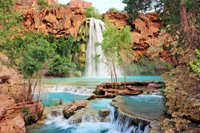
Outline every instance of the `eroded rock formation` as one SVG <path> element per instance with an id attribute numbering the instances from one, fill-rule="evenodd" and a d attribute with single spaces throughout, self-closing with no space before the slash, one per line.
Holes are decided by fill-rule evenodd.
<path id="1" fill-rule="evenodd" d="M 88 100 L 83 100 L 81 101 L 74 101 L 70 104 L 66 106 L 63 110 L 64 117 L 68 119 L 70 117 L 75 114 L 75 111 L 80 110 L 78 109 L 85 108 L 88 104 Z"/>
<path id="2" fill-rule="evenodd" d="M 38 4 L 38 0 L 15 0 L 15 5 L 14 9 L 17 10 L 21 10 L 25 11 L 30 10 L 38 10 L 40 6 Z M 46 1 L 47 4 L 53 6 L 57 6 L 58 4 L 58 0 L 43 0 Z"/>
<path id="3" fill-rule="evenodd" d="M 151 94 L 153 92 L 157 92 L 159 88 L 164 86 L 164 84 L 160 82 L 156 82 L 152 81 L 153 82 L 127 82 L 126 84 L 126 88 L 124 88 L 124 82 L 118 82 L 117 84 L 117 88 L 114 88 L 115 85 L 110 83 L 103 83 L 97 86 L 95 92 L 94 90 L 94 94 L 90 97 L 89 96 L 88 100 L 99 98 L 103 98 L 105 97 L 107 98 L 111 98 L 115 97 L 119 95 L 136 95 L 144 93 L 145 94 Z"/>
<path id="4" fill-rule="evenodd" d="M 41 116 L 43 111 L 43 105 L 39 102 L 20 103 L 17 104 L 14 99 L 9 96 L 4 94 L 0 94 L 0 133 L 24 133 L 26 132 L 25 125 L 27 125 L 37 121 Z"/>
<path id="5" fill-rule="evenodd" d="M 84 11 L 89 8 L 92 7 L 92 3 L 90 2 L 89 2 L 82 0 L 72 0 L 66 5 L 73 8 L 75 7 L 79 7 L 82 11 Z"/>
<path id="6" fill-rule="evenodd" d="M 157 51 L 159 57 L 170 63 L 174 65 L 177 63 L 175 59 L 171 58 L 171 55 L 167 48 L 169 44 L 170 43 L 174 40 L 172 38 L 169 34 L 165 33 L 163 33 L 161 34 L 160 28 L 161 30 L 161 20 L 158 13 L 153 12 L 144 14 L 142 13 L 140 13 L 138 17 L 130 24 L 129 24 L 127 20 L 128 16 L 125 12 L 108 12 L 104 14 L 103 13 L 103 18 L 107 18 L 113 22 L 114 24 L 115 25 L 120 28 L 126 26 L 126 25 L 130 25 L 132 29 L 131 33 L 132 35 L 132 40 L 134 44 L 133 49 L 135 54 L 139 57 L 144 56 L 149 57 L 153 54 L 151 53 L 149 53 L 149 48 L 150 48 L 154 49 L 150 51 L 156 50 L 154 51 L 154 55 Z M 153 48 L 157 47 L 161 47 L 158 45 L 163 45 L 161 46 L 163 50 L 161 51 Z M 171 39 L 171 42 L 168 41 Z"/>
<path id="7" fill-rule="evenodd" d="M 68 8 L 60 7 L 61 8 L 48 9 L 44 9 L 40 11 L 32 11 L 24 12 L 23 15 L 23 22 L 25 30 L 35 30 L 42 33 L 47 34 L 51 34 L 58 38 L 59 37 L 63 36 L 68 37 L 69 33 L 70 34 L 76 37 L 80 25 L 85 18 L 84 12 L 80 10 L 80 9 L 76 7 L 72 8 Z"/>
<path id="8" fill-rule="evenodd" d="M 128 17 L 128 14 L 125 12 L 107 12 L 102 15 L 103 18 L 107 18 L 112 22 L 113 22 L 114 25 L 120 28 L 121 28 L 128 25 L 128 19 L 127 21 Z"/>

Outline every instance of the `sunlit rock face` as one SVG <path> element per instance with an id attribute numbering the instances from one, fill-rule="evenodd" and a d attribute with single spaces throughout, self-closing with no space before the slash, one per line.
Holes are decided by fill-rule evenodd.
<path id="1" fill-rule="evenodd" d="M 15 0 L 15 5 L 14 9 L 17 10 L 24 10 L 22 11 L 29 10 L 35 10 L 39 9 L 39 6 L 37 0 Z M 44 0 L 46 1 L 48 5 L 53 5 L 54 6 L 58 5 L 58 0 Z"/>
<path id="2" fill-rule="evenodd" d="M 108 18 L 115 26 L 119 27 L 119 29 L 123 27 L 128 25 L 131 26 L 132 30 L 131 32 L 132 36 L 132 40 L 134 44 L 133 49 L 135 54 L 139 57 L 144 56 L 149 57 L 152 55 L 148 53 L 149 48 L 153 46 L 157 46 L 161 44 L 161 43 L 164 44 L 163 47 L 163 51 L 161 51 L 158 55 L 159 57 L 172 64 L 176 64 L 176 59 L 175 61 L 172 57 L 171 59 L 171 54 L 167 49 L 169 43 L 172 43 L 173 39 L 169 34 L 165 33 L 161 35 L 161 29 L 162 23 L 161 25 L 161 20 L 158 13 L 153 12 L 147 13 L 146 14 L 140 13 L 138 17 L 131 23 L 128 22 L 128 16 L 126 12 L 108 12 L 104 14 L 103 13 L 103 18 Z M 171 40 L 171 42 L 168 41 Z"/>
<path id="3" fill-rule="evenodd" d="M 84 12 L 78 8 L 77 7 L 73 8 L 67 8 L 62 7 L 58 8 L 50 9 L 45 9 L 38 11 L 28 11 L 23 13 L 23 22 L 25 30 L 33 30 L 46 34 L 51 34 L 58 38 L 62 36 L 67 37 L 71 34 L 72 35 L 76 38 L 77 37 L 77 33 L 82 22 L 85 18 Z"/>
<path id="4" fill-rule="evenodd" d="M 34 102 L 16 103 L 16 101 L 12 98 L 9 96 L 4 94 L 0 94 L 0 133 L 25 133 L 26 131 L 25 125 L 28 125 L 32 123 L 37 121 L 42 115 L 43 110 L 44 108 L 40 101 Z"/>
<path id="5" fill-rule="evenodd" d="M 89 8 L 92 7 L 92 3 L 90 2 L 89 2 L 82 0 L 71 0 L 67 5 L 67 6 L 72 7 L 78 7 L 83 11 L 84 11 Z"/>
<path id="6" fill-rule="evenodd" d="M 120 28 L 124 27 L 124 26 L 128 25 L 128 19 L 127 21 L 128 15 L 126 12 L 116 12 L 112 11 L 114 12 L 108 12 L 103 14 L 102 16 L 103 18 L 107 18 L 112 22 L 113 22 L 114 25 Z"/>

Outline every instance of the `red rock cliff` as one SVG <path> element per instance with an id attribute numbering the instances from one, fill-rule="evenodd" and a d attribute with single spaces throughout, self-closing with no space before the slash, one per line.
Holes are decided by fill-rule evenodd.
<path id="1" fill-rule="evenodd" d="M 128 16 L 126 13 L 122 12 L 108 12 L 104 14 L 103 13 L 103 18 L 107 18 L 106 17 L 114 23 L 114 25 L 115 25 L 120 28 L 125 26 L 128 25 L 132 27 L 132 31 L 131 32 L 132 36 L 132 40 L 134 44 L 133 49 L 136 54 L 138 57 L 145 56 L 150 57 L 150 53 L 148 53 L 148 51 L 150 47 L 159 45 L 160 41 L 161 41 L 159 37 L 160 33 L 161 25 L 161 20 L 158 13 L 153 12 L 144 14 L 142 13 L 137 17 L 135 21 L 132 22 L 132 24 L 129 24 L 127 20 Z M 166 33 L 167 34 L 162 35 L 162 43 L 166 45 L 163 45 L 163 51 L 159 52 L 159 57 L 172 64 L 176 64 L 176 61 L 170 57 L 171 55 L 169 51 L 167 51 L 167 46 L 169 39 L 171 36 L 170 35 Z"/>
<path id="2" fill-rule="evenodd" d="M 41 32 L 45 34 L 51 34 L 58 38 L 58 37 L 63 36 L 67 37 L 70 33 L 71 34 L 76 37 L 79 27 L 84 19 L 85 19 L 85 16 L 83 11 L 76 7 L 72 8 L 68 8 L 60 7 L 59 8 L 49 9 L 45 9 L 38 11 L 32 11 L 24 12 L 23 15 L 23 23 L 26 30 L 35 30 L 39 32 Z"/>
<path id="3" fill-rule="evenodd" d="M 21 10 L 25 11 L 26 10 L 35 10 L 39 9 L 39 6 L 37 0 L 15 0 L 15 5 L 14 9 L 17 10 Z M 58 0 L 45 0 L 49 6 L 50 5 L 57 6 L 58 4 Z"/>
<path id="4" fill-rule="evenodd" d="M 83 0 L 71 0 L 67 5 L 70 7 L 74 7 L 72 8 L 77 7 L 78 7 L 83 11 L 84 11 L 89 8 L 92 7 L 92 3 L 91 2 L 87 2 Z"/>

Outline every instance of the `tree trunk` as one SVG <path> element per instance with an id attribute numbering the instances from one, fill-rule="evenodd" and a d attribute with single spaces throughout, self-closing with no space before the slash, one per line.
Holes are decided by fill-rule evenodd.
<path id="1" fill-rule="evenodd" d="M 126 89 L 126 66 L 124 64 L 124 89 Z"/>
<path id="2" fill-rule="evenodd" d="M 189 42 L 190 40 L 190 32 L 189 25 L 187 17 L 187 12 L 185 6 L 185 1 L 183 0 L 181 0 L 180 9 L 180 14 L 181 24 L 184 32 L 186 36 L 186 38 Z"/>
<path id="3" fill-rule="evenodd" d="M 112 63 L 113 64 L 113 68 L 115 79 L 115 89 L 117 89 L 117 77 L 115 65 L 116 64 Z"/>
<path id="4" fill-rule="evenodd" d="M 27 98 L 28 96 L 28 101 L 32 101 L 32 84 L 31 79 L 28 79 L 28 91 Z"/>
<path id="5" fill-rule="evenodd" d="M 113 75 L 112 68 L 111 66 L 110 72 L 111 78 L 111 83 L 113 89 Z"/>
<path id="6" fill-rule="evenodd" d="M 39 73 L 39 87 L 37 100 L 39 101 L 40 100 L 41 88 L 41 79 L 42 75 L 41 77 L 42 73 L 42 69 Z"/>

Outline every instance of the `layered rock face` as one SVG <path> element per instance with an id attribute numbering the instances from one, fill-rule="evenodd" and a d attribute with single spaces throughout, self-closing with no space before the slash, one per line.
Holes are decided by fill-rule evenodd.
<path id="1" fill-rule="evenodd" d="M 16 100 L 16 102 L 18 102 L 22 100 L 23 99 L 24 99 L 21 95 L 24 91 L 22 84 L 23 80 L 22 81 L 22 76 L 18 73 L 16 69 L 15 69 L 10 66 L 5 65 L 10 63 L 9 62 L 8 57 L 1 53 L 0 54 L 0 94 L 6 94 L 10 96 Z"/>
<path id="2" fill-rule="evenodd" d="M 41 116 L 44 108 L 41 102 L 36 102 L 24 103 L 16 104 L 15 100 L 9 96 L 4 94 L 0 94 L 0 133 L 24 133 L 26 132 L 25 125 L 37 121 Z"/>
<path id="3" fill-rule="evenodd" d="M 7 95 L 5 95 L 1 94 L 0 97 L 0 102 L 1 100 L 0 105 L 0 133 L 25 133 L 25 123 L 23 119 L 22 115 L 21 115 L 17 113 L 15 115 L 15 111 L 11 107 L 15 105 L 15 100 L 10 97 Z"/>
<path id="4" fill-rule="evenodd" d="M 24 10 L 22 11 L 29 10 L 35 10 L 39 9 L 38 0 L 15 0 L 15 5 L 14 9 L 17 10 Z M 43 1 L 47 2 L 48 5 L 53 5 L 54 6 L 58 5 L 58 0 L 45 0 Z"/>
<path id="5" fill-rule="evenodd" d="M 84 11 L 89 8 L 92 7 L 92 3 L 91 2 L 87 2 L 83 0 L 71 0 L 67 5 L 70 7 L 75 8 L 73 7 L 78 7 L 83 11 Z"/>
<path id="6" fill-rule="evenodd" d="M 124 12 L 108 12 L 104 14 L 103 13 L 103 18 L 107 18 L 106 17 L 114 23 L 117 27 L 121 28 L 127 25 L 130 25 L 132 29 L 131 33 L 132 35 L 132 40 L 134 44 L 133 49 L 135 54 L 139 57 L 143 56 L 150 57 L 151 55 L 148 51 L 150 47 L 158 46 L 160 43 L 164 44 L 162 49 L 164 50 L 160 51 L 155 51 L 158 52 L 159 57 L 172 64 L 176 64 L 176 61 L 170 57 L 171 55 L 169 51 L 167 50 L 167 46 L 165 46 L 169 44 L 169 38 L 172 38 L 169 34 L 165 33 L 161 35 L 160 34 L 161 24 L 161 20 L 158 14 L 154 12 L 143 14 L 144 13 L 140 13 L 138 17 L 130 24 L 128 23 L 127 18 L 128 20 L 128 15 Z M 162 38 L 159 37 L 163 36 L 162 37 Z"/>
<path id="7" fill-rule="evenodd" d="M 80 10 L 80 9 L 76 7 L 74 8 L 69 8 L 59 7 L 61 8 L 50 9 L 46 9 L 39 11 L 34 11 L 24 12 L 23 15 L 24 18 L 23 21 L 24 26 L 27 31 L 30 30 L 35 30 L 42 33 L 47 34 L 51 34 L 58 38 L 62 36 L 66 37 L 70 34 L 76 37 L 77 37 L 78 29 L 82 22 L 85 18 L 84 12 Z"/>

